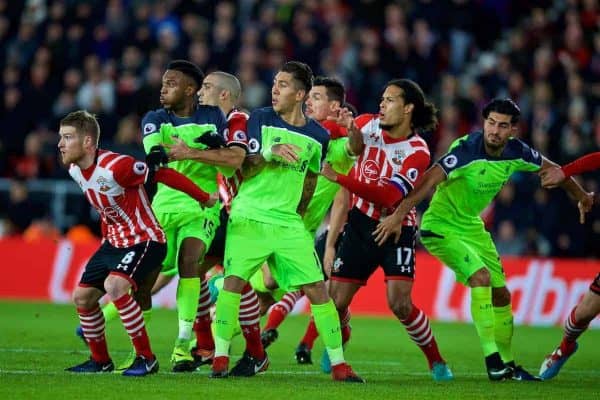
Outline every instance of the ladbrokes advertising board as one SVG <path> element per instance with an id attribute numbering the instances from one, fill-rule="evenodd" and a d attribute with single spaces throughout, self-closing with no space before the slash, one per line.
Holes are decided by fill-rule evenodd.
<path id="1" fill-rule="evenodd" d="M 3 268 L 0 284 L 0 298 L 33 301 L 70 302 L 71 292 L 76 285 L 87 261 L 100 243 L 75 245 L 68 241 L 46 241 L 29 243 L 17 238 L 0 240 L 0 257 Z M 506 258 L 502 261 L 507 275 L 507 284 L 511 290 L 516 323 L 530 325 L 552 325 L 561 324 L 565 317 L 588 289 L 589 285 L 600 269 L 600 261 L 569 259 Z M 417 271 L 413 295 L 414 302 L 433 319 L 447 321 L 470 321 L 470 305 L 469 291 L 455 281 L 453 272 L 427 253 L 422 252 L 417 254 Z M 384 277 L 379 269 L 370 279 L 367 286 L 360 290 L 351 306 L 352 314 L 391 315 L 387 305 Z M 175 304 L 175 281 L 154 297 L 154 305 L 172 308 Z M 298 304 L 296 311 L 308 310 L 305 301 Z M 598 319 L 593 324 L 600 326 Z"/>

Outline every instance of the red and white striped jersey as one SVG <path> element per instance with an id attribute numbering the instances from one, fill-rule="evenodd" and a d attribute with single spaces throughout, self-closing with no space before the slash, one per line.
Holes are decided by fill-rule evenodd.
<path id="1" fill-rule="evenodd" d="M 352 170 L 353 176 L 361 182 L 372 184 L 376 183 L 383 185 L 387 183 L 392 183 L 402 191 L 405 197 L 418 179 L 424 174 L 430 163 L 430 155 L 427 143 L 419 135 L 415 134 L 403 139 L 395 139 L 389 136 L 387 132 L 380 128 L 378 114 L 364 114 L 356 117 L 355 122 L 362 134 L 365 147 Z M 368 201 L 352 193 L 352 205 L 371 218 L 379 220 L 392 213 L 394 209 L 382 207 Z M 416 226 L 416 211 L 414 207 L 407 215 L 402 225 Z"/>
<path id="2" fill-rule="evenodd" d="M 143 185 L 148 175 L 148 167 L 144 162 L 136 161 L 133 157 L 99 149 L 95 163 L 85 170 L 81 170 L 76 164 L 71 164 L 69 172 L 73 179 L 78 183 L 91 205 L 99 212 L 102 222 L 102 235 L 113 246 L 119 248 L 129 247 L 142 242 L 150 240 L 162 243 L 166 241 L 165 235 L 154 214 Z"/>
<path id="3" fill-rule="evenodd" d="M 242 148 L 247 152 L 248 148 L 247 123 L 249 116 L 245 113 L 234 108 L 227 116 L 228 126 L 224 133 L 227 146 L 238 146 Z M 231 203 L 238 191 L 243 178 L 240 168 L 230 177 L 226 177 L 220 173 L 217 175 L 219 195 L 224 206 L 228 212 L 230 211 Z"/>

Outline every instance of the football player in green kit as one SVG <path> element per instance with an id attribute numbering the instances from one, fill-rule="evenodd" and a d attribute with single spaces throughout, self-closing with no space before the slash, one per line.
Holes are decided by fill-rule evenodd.
<path id="1" fill-rule="evenodd" d="M 511 99 L 493 99 L 483 110 L 484 127 L 482 132 L 475 132 L 457 139 L 443 157 L 426 172 L 420 183 L 400 204 L 394 213 L 381 222 L 374 233 L 377 241 L 381 243 L 394 234 L 397 239 L 401 230 L 401 223 L 406 213 L 427 196 L 431 189 L 437 188 L 428 209 L 423 216 L 421 226 L 421 241 L 427 250 L 455 272 L 457 280 L 471 289 L 471 314 L 479 337 L 489 379 L 494 381 L 507 379 L 524 380 L 540 380 L 515 364 L 512 350 L 513 318 L 510 293 L 506 285 L 506 279 L 499 256 L 490 234 L 485 229 L 480 213 L 493 199 L 513 173 L 520 171 L 540 172 L 555 165 L 514 136 L 520 116 L 520 108 Z M 593 197 L 587 193 L 573 180 L 569 179 L 561 186 L 587 209 L 591 208 Z"/>

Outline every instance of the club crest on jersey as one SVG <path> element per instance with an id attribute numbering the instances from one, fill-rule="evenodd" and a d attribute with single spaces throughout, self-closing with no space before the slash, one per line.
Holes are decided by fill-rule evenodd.
<path id="1" fill-rule="evenodd" d="M 236 130 L 238 131 L 235 131 L 233 137 L 235 141 L 246 141 L 247 139 L 246 133 L 240 130 Z"/>
<path id="2" fill-rule="evenodd" d="M 442 162 L 448 168 L 452 168 L 457 165 L 458 160 L 456 156 L 454 155 L 449 155 L 445 157 Z"/>
<path id="3" fill-rule="evenodd" d="M 97 179 L 96 183 L 98 184 L 99 188 L 100 191 L 105 192 L 106 192 L 110 190 L 110 186 L 108 186 L 108 180 L 105 178 L 101 176 Z"/>
<path id="4" fill-rule="evenodd" d="M 144 125 L 143 132 L 144 130 L 144 135 L 147 135 L 156 131 L 157 131 L 157 128 L 155 124 L 153 123 L 147 123 Z"/>
<path id="5" fill-rule="evenodd" d="M 371 160 L 367 160 L 366 162 L 362 164 L 361 169 L 361 174 L 366 178 L 372 180 L 379 180 L 380 176 L 380 170 L 378 165 L 375 161 Z"/>
<path id="6" fill-rule="evenodd" d="M 405 152 L 404 151 L 400 149 L 395 149 L 392 157 L 392 161 L 397 165 L 401 165 L 403 160 L 406 156 Z"/>

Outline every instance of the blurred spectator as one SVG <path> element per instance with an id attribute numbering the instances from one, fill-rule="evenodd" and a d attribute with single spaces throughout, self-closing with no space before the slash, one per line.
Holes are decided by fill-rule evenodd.
<path id="1" fill-rule="evenodd" d="M 131 154 L 142 155 L 137 122 L 148 110 L 160 108 L 159 96 L 164 68 L 172 58 L 189 58 L 207 72 L 218 68 L 236 74 L 244 87 L 240 107 L 250 110 L 270 104 L 269 90 L 275 72 L 285 60 L 299 59 L 308 63 L 317 74 L 336 76 L 346 85 L 348 101 L 356 105 L 360 113 L 378 111 L 382 86 L 393 77 L 416 79 L 440 109 L 438 130 L 425 134 L 435 159 L 459 136 L 481 127 L 481 109 L 492 97 L 510 97 L 518 103 L 523 113 L 517 136 L 557 162 L 568 162 L 583 153 L 600 150 L 600 9 L 598 0 L 541 0 L 522 2 L 503 0 L 402 0 L 334 0 L 322 1 L 274 0 L 180 1 L 124 0 L 93 1 L 37 0 L 15 1 L 0 0 L 0 69 L 2 73 L 0 107 L 0 176 L 65 177 L 65 168 L 56 169 L 55 132 L 59 119 L 79 107 L 98 114 L 106 145 L 118 147 Z M 569 200 L 553 191 L 536 190 L 535 175 L 517 175 L 488 212 L 494 236 L 504 235 L 510 243 L 510 224 L 524 243 L 523 253 L 584 256 L 598 253 L 586 238 L 600 238 L 600 216 L 581 228 L 563 209 L 575 209 Z M 592 187 L 595 182 L 588 179 L 585 184 Z"/>
<path id="2" fill-rule="evenodd" d="M 13 179 L 10 184 L 9 199 L 6 209 L 5 221 L 7 221 L 6 234 L 9 235 L 22 234 L 30 225 L 32 221 L 43 218 L 47 215 L 47 211 L 43 205 L 31 198 L 25 182 L 21 180 Z"/>

